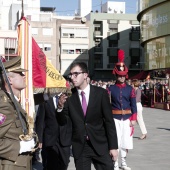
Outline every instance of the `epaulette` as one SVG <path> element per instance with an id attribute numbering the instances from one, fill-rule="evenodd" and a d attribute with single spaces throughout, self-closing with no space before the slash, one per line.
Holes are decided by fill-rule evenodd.
<path id="1" fill-rule="evenodd" d="M 0 102 L 8 102 L 9 98 L 8 97 L 3 90 L 0 90 Z"/>

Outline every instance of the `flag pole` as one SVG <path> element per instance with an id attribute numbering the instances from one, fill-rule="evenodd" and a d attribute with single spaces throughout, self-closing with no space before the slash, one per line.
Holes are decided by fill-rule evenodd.
<path id="1" fill-rule="evenodd" d="M 21 9 L 22 9 L 21 14 L 21 20 L 23 16 L 24 18 L 24 9 L 23 0 L 22 0 Z"/>

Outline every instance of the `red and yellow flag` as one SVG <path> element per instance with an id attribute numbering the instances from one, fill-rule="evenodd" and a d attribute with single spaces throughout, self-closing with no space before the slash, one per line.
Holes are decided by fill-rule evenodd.
<path id="1" fill-rule="evenodd" d="M 38 45 L 34 39 L 33 37 L 32 40 L 32 58 L 33 80 L 33 84 L 34 88 L 55 88 L 66 87 L 66 81 L 64 78 L 55 68 L 50 62 L 45 55 Z"/>
<path id="2" fill-rule="evenodd" d="M 25 17 L 24 18 L 23 16 L 18 25 L 18 55 L 21 56 L 21 66 L 29 71 L 25 72 L 26 76 L 26 82 L 27 88 L 22 91 L 21 96 L 21 102 L 24 108 L 30 116 L 34 117 L 34 105 L 33 92 L 33 88 L 62 88 L 66 88 L 66 81 L 63 76 L 60 75 L 60 74 L 50 62 L 45 55 L 36 42 L 32 36 L 31 31 L 31 27 Z"/>

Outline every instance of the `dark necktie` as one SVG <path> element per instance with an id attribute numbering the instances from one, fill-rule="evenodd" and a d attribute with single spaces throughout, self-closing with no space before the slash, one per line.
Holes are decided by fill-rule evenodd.
<path id="1" fill-rule="evenodd" d="M 55 96 L 56 102 L 56 108 L 58 106 L 58 102 L 59 100 L 58 96 Z"/>
<path id="2" fill-rule="evenodd" d="M 86 116 L 87 106 L 87 104 L 84 91 L 81 91 L 82 101 L 82 107 L 84 114 L 84 116 Z"/>

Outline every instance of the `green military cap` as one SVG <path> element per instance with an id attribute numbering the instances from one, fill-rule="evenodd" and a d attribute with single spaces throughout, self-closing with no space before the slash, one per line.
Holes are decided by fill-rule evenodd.
<path id="1" fill-rule="evenodd" d="M 28 70 L 21 68 L 21 58 L 22 57 L 18 56 L 16 57 L 15 57 L 12 59 L 8 61 L 4 62 L 4 65 L 6 72 L 24 72 L 28 71 Z"/>

